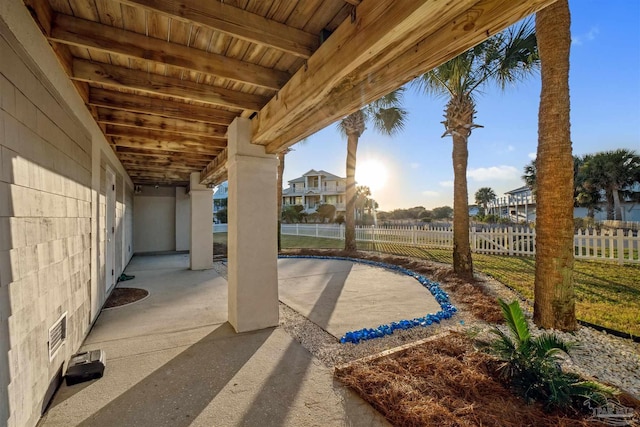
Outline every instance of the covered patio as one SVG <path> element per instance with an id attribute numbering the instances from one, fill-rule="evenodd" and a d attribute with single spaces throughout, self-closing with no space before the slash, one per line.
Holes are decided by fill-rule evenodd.
<path id="1" fill-rule="evenodd" d="M 229 323 L 220 333 L 258 331 L 278 325 L 277 211 L 276 178 L 279 152 L 553 2 L 549 0 L 422 0 L 238 1 L 159 0 L 10 0 L 0 2 L 0 161 L 0 270 L 0 425 L 34 426 L 61 379 L 69 359 L 81 346 L 102 307 L 134 253 L 189 250 L 189 269 L 206 271 L 212 267 L 212 185 L 229 180 L 229 239 L 228 294 L 221 301 Z M 280 333 L 267 330 L 254 335 L 267 342 Z"/>
<path id="2" fill-rule="evenodd" d="M 189 255 L 135 256 L 125 271 L 136 278 L 118 285 L 141 288 L 149 291 L 149 297 L 125 306 L 103 310 L 81 350 L 103 349 L 107 355 L 107 367 L 103 379 L 69 387 L 62 385 L 40 425 L 46 427 L 78 425 L 97 426 L 128 425 L 144 426 L 319 425 L 350 425 L 357 426 L 388 425 L 382 417 L 352 391 L 333 380 L 333 371 L 310 353 L 283 328 L 271 328 L 237 335 L 226 319 L 227 283 L 217 268 L 203 271 L 189 271 Z M 279 260 L 279 288 L 282 301 L 327 331 L 335 340 L 346 331 L 419 316 L 438 311 L 440 307 L 431 294 L 413 278 L 376 267 L 346 261 L 287 258 Z"/>

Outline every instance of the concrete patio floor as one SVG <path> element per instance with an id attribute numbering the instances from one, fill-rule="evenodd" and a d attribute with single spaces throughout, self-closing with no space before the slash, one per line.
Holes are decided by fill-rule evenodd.
<path id="1" fill-rule="evenodd" d="M 151 294 L 145 299 L 129 306 L 103 310 L 81 350 L 102 349 L 106 352 L 107 366 L 103 378 L 69 387 L 63 383 L 39 427 L 100 426 L 379 426 L 389 425 L 384 418 L 354 393 L 333 379 L 332 370 L 325 367 L 280 327 L 237 335 L 227 321 L 227 281 L 214 270 L 190 271 L 188 255 L 135 256 L 125 271 L 136 278 L 119 285 L 147 289 Z M 280 290 L 281 300 L 337 337 L 348 330 L 374 326 L 391 321 L 421 316 L 439 309 L 433 297 L 413 279 L 381 269 L 345 261 L 294 259 L 281 259 L 279 263 Z"/>

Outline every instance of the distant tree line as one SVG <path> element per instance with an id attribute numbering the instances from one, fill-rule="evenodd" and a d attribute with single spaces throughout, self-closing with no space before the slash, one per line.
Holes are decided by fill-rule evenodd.
<path id="1" fill-rule="evenodd" d="M 449 206 L 437 207 L 431 210 L 428 210 L 422 206 L 418 206 L 406 209 L 397 209 L 387 212 L 382 211 L 378 212 L 378 217 L 379 221 L 387 222 L 394 220 L 411 220 L 425 222 L 430 222 L 434 220 L 447 220 L 452 218 L 453 214 L 453 209 Z"/>

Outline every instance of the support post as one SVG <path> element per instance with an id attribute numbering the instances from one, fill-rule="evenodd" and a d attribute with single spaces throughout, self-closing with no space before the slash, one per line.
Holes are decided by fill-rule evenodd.
<path id="1" fill-rule="evenodd" d="M 228 128 L 228 156 L 227 165 L 229 186 L 228 209 L 228 320 L 237 332 L 243 332 L 277 326 L 279 321 L 277 262 L 277 227 L 276 184 L 278 159 L 273 155 L 265 154 L 265 147 L 251 144 L 251 123 L 249 119 L 237 117 Z"/>
<path id="2" fill-rule="evenodd" d="M 190 214 L 191 218 L 190 231 L 190 270 L 201 270 L 213 268 L 213 218 L 212 199 L 213 191 L 205 185 L 200 185 L 200 172 L 195 172 L 190 174 Z"/>

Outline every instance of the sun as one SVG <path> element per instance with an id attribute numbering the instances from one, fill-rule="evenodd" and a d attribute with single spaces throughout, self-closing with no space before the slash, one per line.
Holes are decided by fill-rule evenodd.
<path id="1" fill-rule="evenodd" d="M 356 171 L 356 179 L 357 185 L 364 185 L 369 187 L 372 192 L 382 189 L 386 184 L 388 177 L 387 169 L 383 162 L 376 159 L 369 159 L 357 164 Z"/>

